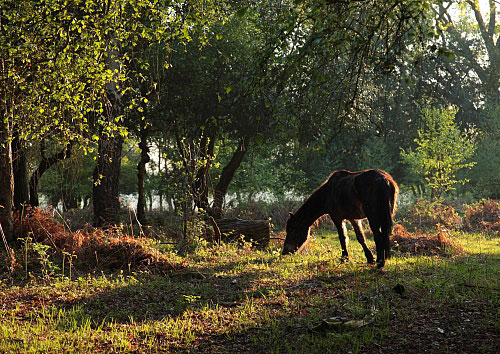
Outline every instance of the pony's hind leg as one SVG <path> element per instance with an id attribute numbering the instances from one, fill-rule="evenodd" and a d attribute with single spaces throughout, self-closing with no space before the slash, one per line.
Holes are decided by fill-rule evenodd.
<path id="1" fill-rule="evenodd" d="M 363 249 L 365 255 L 369 264 L 373 264 L 374 262 L 374 258 L 372 253 L 367 246 L 366 243 L 365 235 L 364 235 L 362 227 L 361 220 L 349 220 L 353 227 L 358 241 L 361 245 Z"/>
<path id="2" fill-rule="evenodd" d="M 348 260 L 349 256 L 347 247 L 349 239 L 348 238 L 347 231 L 344 224 L 342 220 L 336 220 L 332 219 L 337 229 L 340 242 L 342 250 L 342 253 L 341 260 Z"/>
<path id="3" fill-rule="evenodd" d="M 383 238 L 382 236 L 380 222 L 379 224 L 375 219 L 369 216 L 368 217 L 369 224 L 374 236 L 374 240 L 376 245 L 377 261 L 376 259 L 377 265 L 377 267 L 380 268 L 384 267 L 385 263 L 385 246 L 383 242 Z"/>

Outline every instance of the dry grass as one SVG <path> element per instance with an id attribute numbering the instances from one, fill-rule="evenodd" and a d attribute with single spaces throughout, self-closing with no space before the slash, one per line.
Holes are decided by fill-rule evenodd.
<path id="1" fill-rule="evenodd" d="M 392 248 L 397 250 L 403 253 L 415 255 L 438 255 L 445 256 L 456 255 L 462 253 L 463 249 L 458 240 L 450 234 L 447 229 L 438 224 L 437 227 L 436 233 L 431 235 L 422 232 L 412 233 L 407 230 L 404 226 L 398 224 L 394 226 L 391 238 L 392 244 Z"/>
<path id="2" fill-rule="evenodd" d="M 454 208 L 450 205 L 445 205 L 439 202 L 431 201 L 426 199 L 420 198 L 416 202 L 409 210 L 408 216 L 404 220 L 413 227 L 426 229 L 434 227 L 439 224 L 449 229 L 454 230 L 460 229 L 463 225 L 463 221 Z"/>
<path id="3" fill-rule="evenodd" d="M 36 208 L 30 210 L 22 218 L 16 214 L 15 221 L 16 229 L 21 238 L 29 238 L 34 242 L 49 245 L 55 256 L 61 257 L 65 254 L 75 256 L 79 266 L 89 269 L 114 270 L 125 269 L 144 270 L 166 272 L 183 266 L 177 260 L 173 260 L 167 255 L 153 248 L 153 240 L 143 237 L 135 237 L 123 234 L 120 228 L 96 229 L 89 226 L 75 232 L 71 231 L 63 224 L 54 219 L 50 211 Z"/>

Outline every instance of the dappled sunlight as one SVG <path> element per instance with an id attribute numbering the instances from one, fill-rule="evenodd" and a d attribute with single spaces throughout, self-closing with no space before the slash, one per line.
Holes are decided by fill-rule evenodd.
<path id="1" fill-rule="evenodd" d="M 497 353 L 500 345 L 500 73 L 499 0 L 438 1 L 294 0 L 247 1 L 26 0 L 1 2 L 0 21 L 0 244 L 0 353 L 384 353 Z"/>
<path id="2" fill-rule="evenodd" d="M 484 344 L 487 348 L 498 337 L 493 334 L 490 312 L 499 297 L 500 265 L 489 256 L 483 257 L 485 248 L 498 252 L 500 247 L 493 238 L 464 234 L 459 239 L 476 245 L 477 253 L 469 252 L 451 257 L 435 255 L 406 255 L 396 251 L 382 271 L 366 263 L 361 246 L 351 245 L 351 261 L 341 262 L 338 240 L 334 233 L 328 232 L 314 238 L 305 253 L 285 256 L 280 255 L 280 245 L 274 245 L 263 251 L 236 244 L 200 245 L 187 257 L 183 267 L 162 275 L 145 272 L 86 275 L 72 279 L 50 279 L 46 285 L 35 281 L 23 287 L 0 285 L 4 296 L 0 317 L 12 324 L 1 330 L 15 338 L 34 338 L 34 333 L 45 332 L 46 336 L 36 340 L 37 345 L 45 348 L 53 337 L 64 335 L 70 348 L 81 348 L 79 340 L 90 348 L 116 348 L 131 351 L 147 348 L 151 350 L 229 352 L 306 350 L 327 351 L 334 339 L 339 352 L 349 351 L 351 347 L 367 348 L 373 345 L 383 345 L 389 332 L 394 347 L 404 351 L 405 338 L 431 334 L 439 328 L 442 332 L 436 341 L 451 348 L 468 348 L 459 334 L 466 330 L 473 342 L 481 338 L 480 333 L 490 333 Z M 407 327 L 404 337 L 396 328 Z M 346 324 L 358 324 L 360 328 L 350 328 Z M 335 323 L 329 327 L 323 323 Z"/>
<path id="3" fill-rule="evenodd" d="M 492 256 L 496 256 L 500 261 L 500 237 L 496 235 L 491 235 L 475 233 L 473 234 L 462 234 L 457 236 L 465 251 L 469 254 L 481 256 L 481 255 Z"/>

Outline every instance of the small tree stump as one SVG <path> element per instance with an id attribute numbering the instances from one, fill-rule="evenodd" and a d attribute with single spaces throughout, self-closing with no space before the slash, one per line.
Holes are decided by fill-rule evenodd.
<path id="1" fill-rule="evenodd" d="M 270 236 L 270 226 L 268 220 L 243 220 L 236 218 L 231 219 L 222 219 L 216 220 L 212 219 L 212 225 L 214 229 L 215 239 L 219 239 L 226 242 L 229 241 L 233 241 L 239 239 L 242 234 L 243 236 L 243 240 L 249 242 L 253 242 L 262 248 L 269 244 Z"/>

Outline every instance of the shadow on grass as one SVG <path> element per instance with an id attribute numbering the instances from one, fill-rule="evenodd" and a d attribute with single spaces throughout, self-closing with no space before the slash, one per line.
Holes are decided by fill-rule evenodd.
<path id="1" fill-rule="evenodd" d="M 127 328 L 140 327 L 137 346 L 150 339 L 157 350 L 212 352 L 384 352 L 440 352 L 444 351 L 461 352 L 475 351 L 492 352 L 500 343 L 500 320 L 499 295 L 500 265 L 489 262 L 492 258 L 467 255 L 452 258 L 395 256 L 382 273 L 363 263 L 350 262 L 341 264 L 334 260 L 304 255 L 283 257 L 263 255 L 259 257 L 201 268 L 192 266 L 164 276 L 143 274 L 123 278 L 120 284 L 74 301 L 60 301 L 56 306 L 66 309 L 77 307 L 90 317 L 95 327 L 105 322 L 123 325 Z M 310 330 L 323 319 L 333 317 L 362 320 L 373 308 L 376 312 L 374 323 L 355 330 L 315 333 Z"/>

